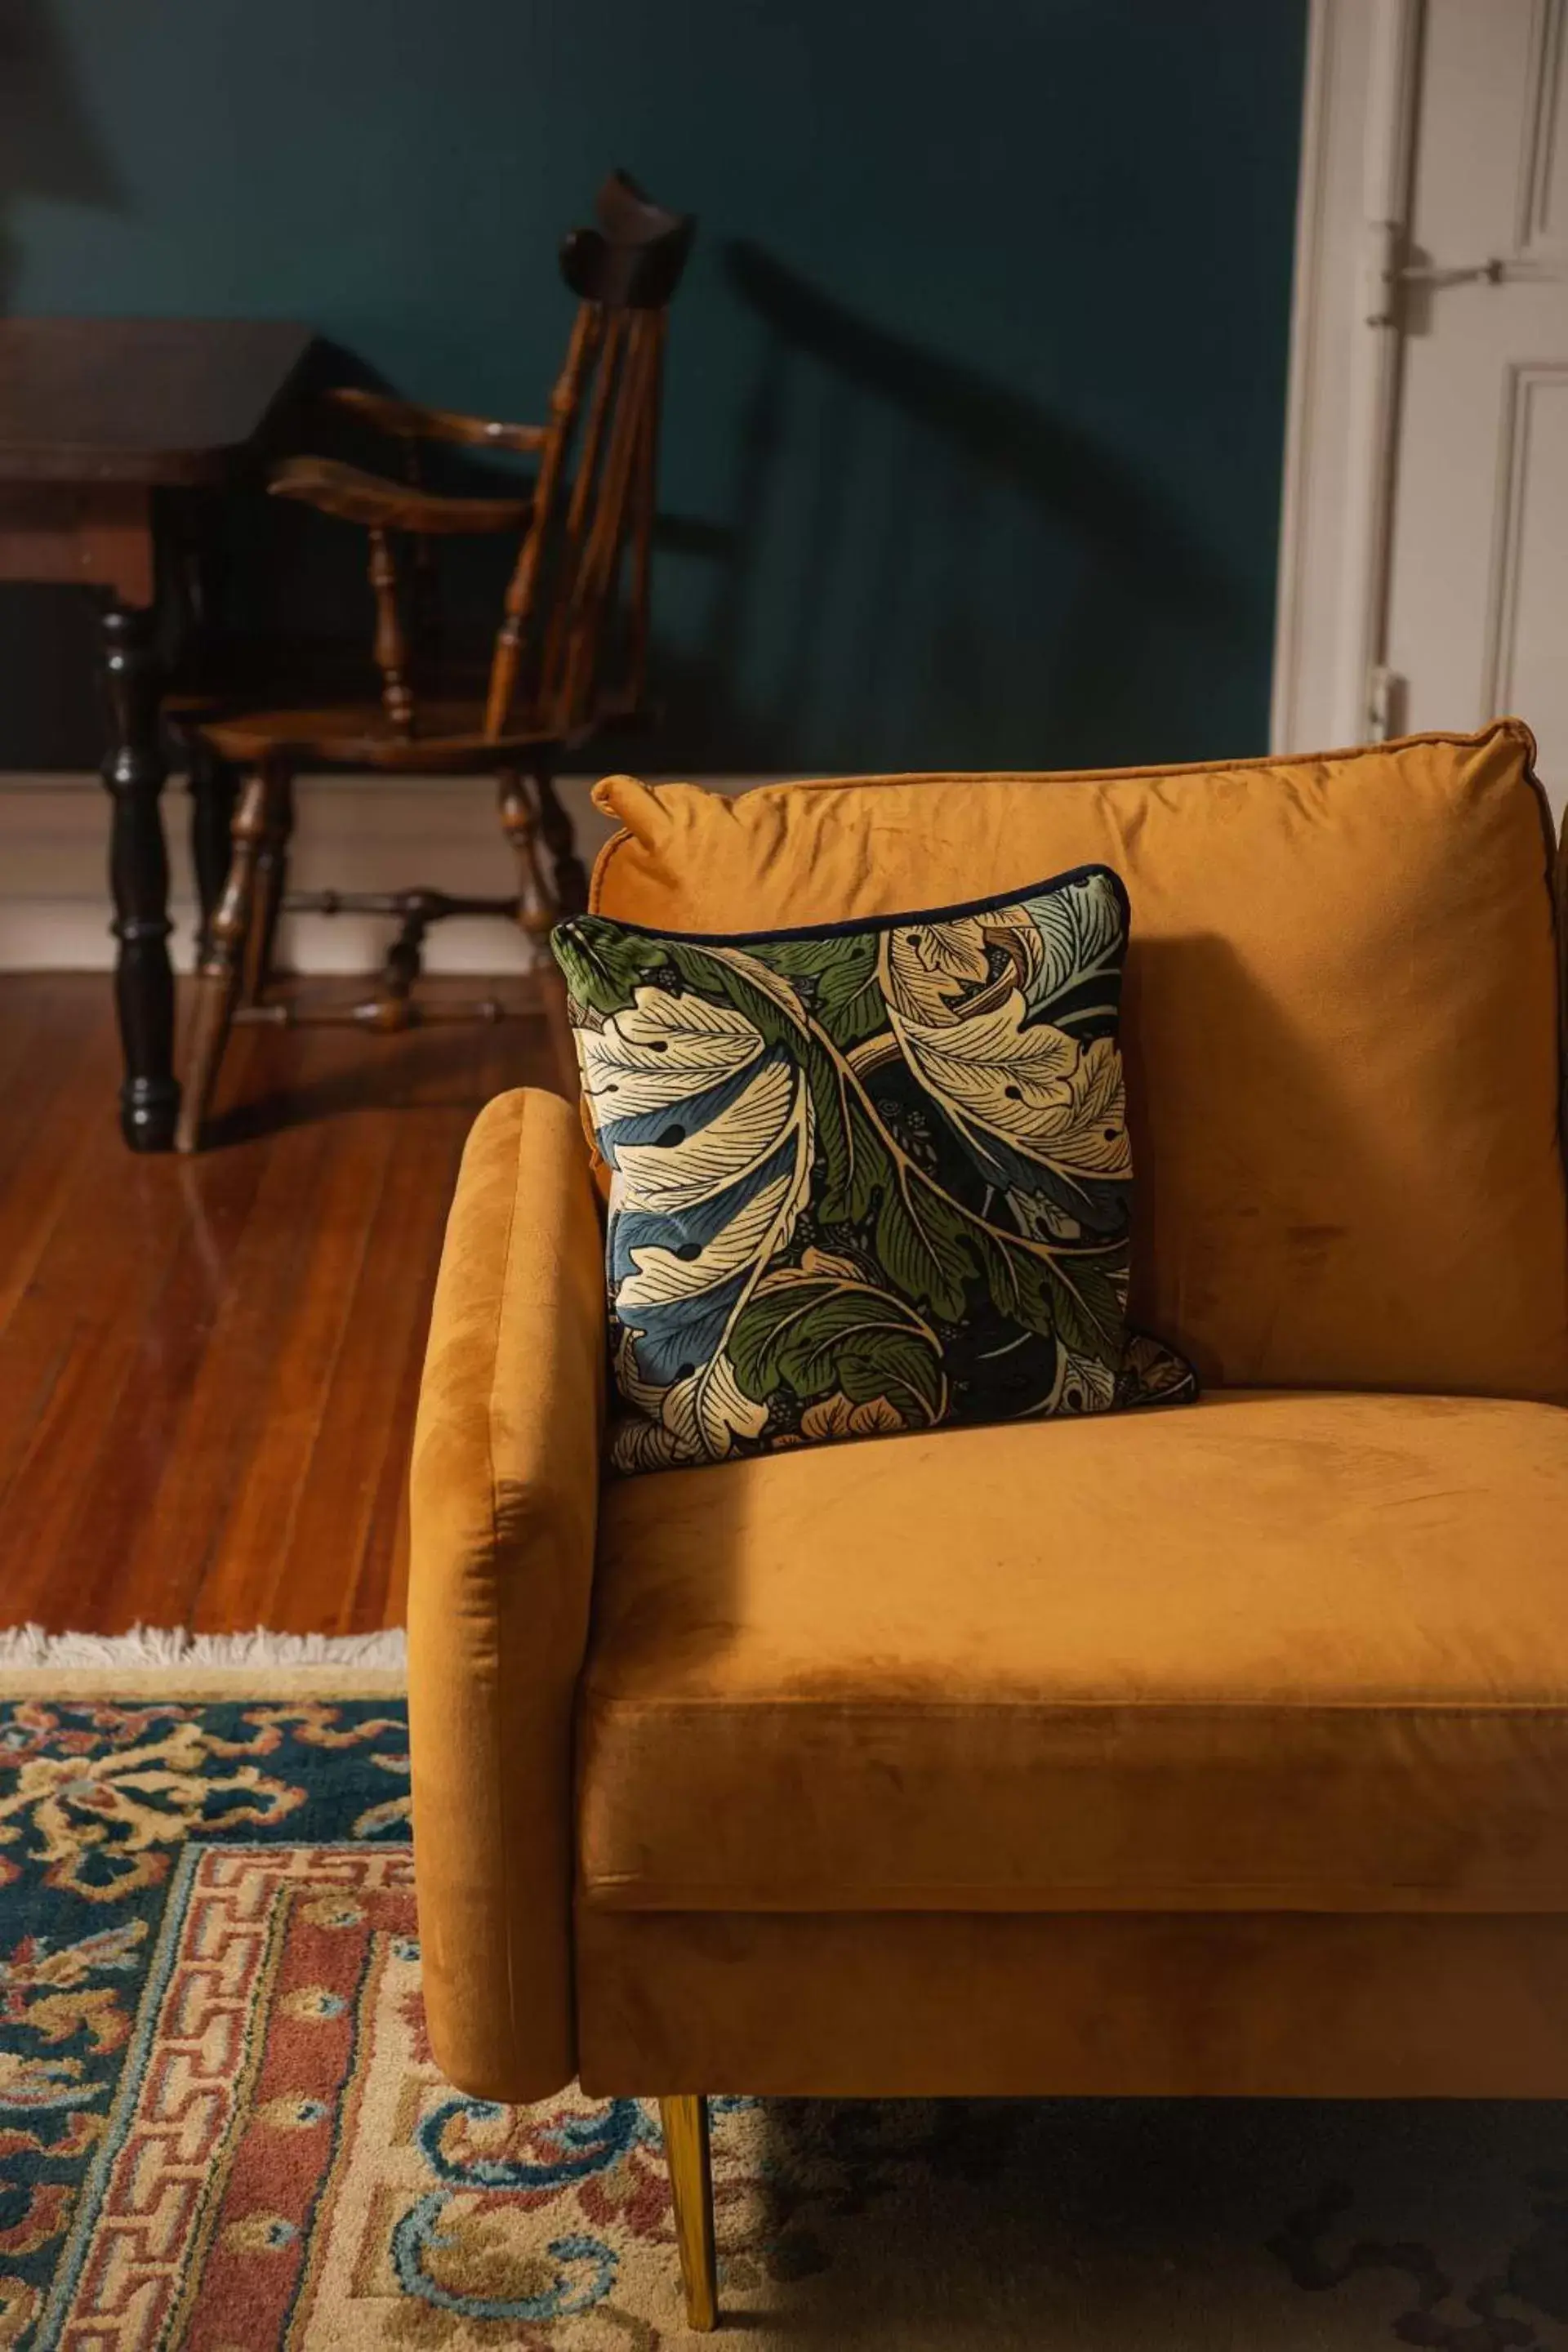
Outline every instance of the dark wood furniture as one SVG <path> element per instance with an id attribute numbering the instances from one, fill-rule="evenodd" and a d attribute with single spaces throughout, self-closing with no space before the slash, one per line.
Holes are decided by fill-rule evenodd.
<path id="1" fill-rule="evenodd" d="M 558 911 L 582 907 L 586 881 L 554 782 L 563 760 L 605 729 L 636 723 L 644 713 L 660 383 L 668 308 L 683 271 L 695 226 L 616 173 L 598 191 L 595 227 L 572 233 L 561 249 L 562 274 L 579 302 L 545 423 L 516 425 L 417 405 L 374 392 L 341 389 L 331 397 L 390 439 L 402 456 L 400 481 L 328 458 L 295 457 L 273 475 L 271 491 L 364 529 L 375 626 L 365 686 L 379 673 L 379 693 L 238 697 L 184 720 L 213 754 L 246 772 L 233 824 L 233 858 L 201 962 L 178 1148 L 195 1150 L 235 1018 L 352 1020 L 380 1029 L 495 1011 L 490 1003 L 425 1013 L 412 992 L 428 926 L 452 914 L 493 913 L 521 924 L 545 961 L 542 940 Z M 517 859 L 517 890 L 502 897 L 454 898 L 436 891 L 285 893 L 295 776 L 303 769 L 496 775 L 501 823 Z M 388 912 L 402 919 L 375 996 L 351 1008 L 265 1002 L 277 919 L 281 910 Z M 432 634 L 435 541 L 478 534 L 516 534 L 520 543 L 489 659 L 465 677 Z M 517 496 L 437 496 L 422 480 L 419 452 L 429 442 L 531 457 L 536 470 Z M 548 886 L 538 857 L 541 840 L 552 866 Z"/>
<path id="2" fill-rule="evenodd" d="M 110 869 L 118 950 L 115 989 L 123 1065 L 120 1117 L 126 1141 L 136 1150 L 162 1150 L 172 1143 L 180 1097 L 174 1071 L 174 992 L 169 956 L 168 871 L 160 803 L 166 772 L 159 723 L 162 682 L 153 610 L 168 511 L 229 478 L 296 372 L 311 339 L 303 327 L 275 322 L 18 319 L 0 321 L 0 581 L 80 583 L 97 591 L 109 740 L 101 773 L 112 801 Z M 222 775 L 200 766 L 193 779 L 197 881 L 211 891 L 218 877 Z"/>

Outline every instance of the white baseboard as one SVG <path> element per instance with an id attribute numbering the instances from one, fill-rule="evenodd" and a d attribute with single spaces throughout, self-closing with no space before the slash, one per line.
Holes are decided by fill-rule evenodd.
<path id="1" fill-rule="evenodd" d="M 301 778 L 289 879 L 291 887 L 377 890 L 423 885 L 458 894 L 503 893 L 510 887 L 515 868 L 497 819 L 494 784 L 486 778 Z M 114 961 L 106 874 L 110 808 L 102 785 L 92 775 L 0 774 L 0 971 L 110 969 Z M 393 926 L 374 917 L 286 918 L 279 937 L 279 964 L 308 973 L 359 973 L 376 967 Z M 527 969 L 521 938 L 501 920 L 455 919 L 432 931 L 426 962 L 431 972 L 504 974 Z M 188 847 L 188 804 L 183 778 L 174 777 L 163 795 L 176 970 L 192 968 L 194 898 Z M 590 778 L 563 779 L 560 793 L 575 823 L 580 852 L 589 864 L 612 829 L 588 802 Z M 755 779 L 710 779 L 710 789 L 739 790 Z"/>

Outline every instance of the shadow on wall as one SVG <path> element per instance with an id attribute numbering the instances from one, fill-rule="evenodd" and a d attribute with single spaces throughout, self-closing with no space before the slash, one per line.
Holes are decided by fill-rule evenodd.
<path id="1" fill-rule="evenodd" d="M 47 0 L 0 0 L 0 311 L 8 307 L 16 261 L 13 217 L 18 200 L 32 197 L 52 198 L 112 210 L 123 209 L 124 194 L 110 161 L 78 92 L 70 52 L 50 16 Z"/>
<path id="2" fill-rule="evenodd" d="M 1206 751 L 1203 652 L 1244 627 L 1243 600 L 1169 499 L 1078 429 L 1011 386 L 861 318 L 756 245 L 734 242 L 723 253 L 730 286 L 766 334 L 742 433 L 732 513 L 733 545 L 690 684 L 721 688 L 720 706 L 750 710 L 748 732 L 772 749 L 772 763 L 847 765 L 862 744 L 868 763 L 1066 765 Z M 686 707 L 676 732 L 700 755 L 710 747 L 700 709 Z"/>
<path id="3" fill-rule="evenodd" d="M 655 684 L 666 721 L 652 740 L 600 749 L 601 761 L 711 773 L 995 764 L 1046 767 L 1201 756 L 1235 746 L 1215 740 L 1214 681 L 1268 660 L 1258 611 L 1161 487 L 1026 390 L 867 319 L 757 244 L 720 247 L 721 284 L 755 354 L 735 384 L 731 485 L 721 519 L 660 514 Z M 128 201 L 76 86 L 74 64 L 45 0 L 0 0 L 0 311 L 15 287 L 18 208 L 37 196 L 121 211 Z M 360 534 L 254 495 L 232 500 L 224 526 L 235 633 L 337 638 L 363 647 L 368 688 L 371 616 Z M 6 767 L 89 767 L 98 758 L 86 602 L 72 591 L 0 590 L 0 626 L 11 678 L 0 759 Z M 442 552 L 447 624 L 454 645 L 489 643 L 513 548 L 483 541 Z M 337 446 L 344 425 L 309 399 L 326 382 L 384 380 L 342 347 L 320 343 L 282 440 L 385 467 L 384 446 Z M 440 452 L 433 488 L 495 489 L 494 467 Z"/>

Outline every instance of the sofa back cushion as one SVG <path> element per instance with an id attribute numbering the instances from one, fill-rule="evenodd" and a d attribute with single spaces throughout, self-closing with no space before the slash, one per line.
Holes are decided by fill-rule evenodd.
<path id="1" fill-rule="evenodd" d="M 1526 728 L 1507 719 L 1474 736 L 1424 736 L 1350 753 L 1059 777 L 1001 774 L 827 779 L 722 796 L 692 786 L 608 778 L 595 798 L 622 826 L 595 869 L 592 908 L 627 922 L 702 933 L 849 919 L 1024 886 L 1045 872 L 1103 862 L 1124 878 L 1132 914 L 1122 1023 L 1136 1184 L 1131 1318 L 1178 1347 L 1212 1385 L 1378 1388 L 1568 1398 L 1568 1213 L 1560 1137 L 1557 947 L 1549 828 Z"/>

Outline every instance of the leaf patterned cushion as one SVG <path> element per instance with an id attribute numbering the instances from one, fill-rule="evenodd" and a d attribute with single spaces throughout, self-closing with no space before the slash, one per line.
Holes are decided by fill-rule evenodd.
<path id="1" fill-rule="evenodd" d="M 740 938 L 666 934 L 587 914 L 554 931 L 593 1129 L 611 1173 L 607 1238 L 612 1349 L 620 1411 L 611 1441 L 611 1464 L 625 1472 L 715 1463 L 800 1444 L 955 1423 L 1090 1412 L 1195 1395 L 1191 1369 L 1159 1343 L 1126 1329 L 1131 1171 L 1116 1023 L 1128 929 L 1126 891 L 1110 868 L 1089 865 L 1012 896 L 939 910 Z"/>

